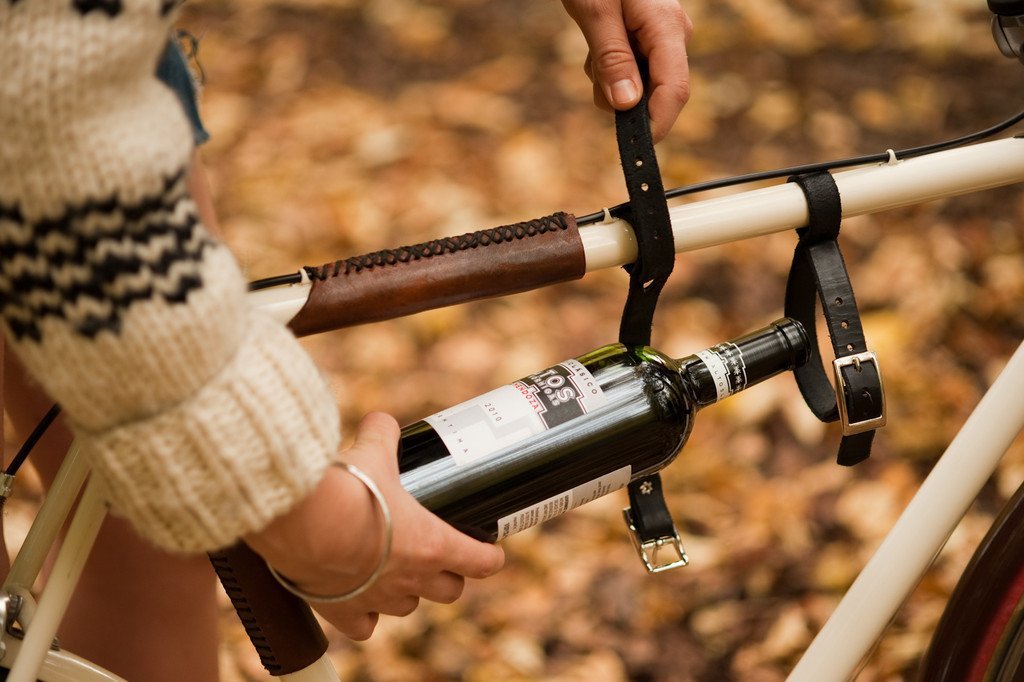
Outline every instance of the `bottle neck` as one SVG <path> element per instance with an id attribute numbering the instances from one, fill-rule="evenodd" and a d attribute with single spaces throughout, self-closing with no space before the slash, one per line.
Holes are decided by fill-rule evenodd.
<path id="1" fill-rule="evenodd" d="M 809 341 L 802 324 L 789 318 L 782 318 L 761 329 L 728 342 L 722 343 L 688 357 L 679 360 L 680 372 L 691 387 L 697 408 L 711 404 L 783 372 L 793 370 L 806 362 L 810 355 Z"/>

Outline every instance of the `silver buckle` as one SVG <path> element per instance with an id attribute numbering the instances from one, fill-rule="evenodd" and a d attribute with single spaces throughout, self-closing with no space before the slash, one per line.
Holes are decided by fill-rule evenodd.
<path id="1" fill-rule="evenodd" d="M 632 516 L 632 508 L 625 508 L 622 513 L 629 530 L 632 543 L 649 574 L 659 573 L 687 565 L 689 560 L 677 531 L 670 536 L 664 536 L 648 541 L 641 541 L 637 528 Z M 670 545 L 674 547 L 677 557 L 667 563 L 657 564 L 659 550 Z"/>
<path id="2" fill-rule="evenodd" d="M 833 366 L 837 392 L 837 400 L 842 428 L 842 435 L 847 436 L 857 434 L 879 428 L 886 424 L 886 407 L 880 367 L 875 353 L 870 351 L 841 357 L 833 360 Z M 879 416 L 851 423 L 849 420 L 848 409 L 844 398 L 846 385 L 841 371 L 844 367 L 853 366 L 859 371 L 862 364 L 869 363 L 874 364 L 878 377 L 882 396 Z"/>

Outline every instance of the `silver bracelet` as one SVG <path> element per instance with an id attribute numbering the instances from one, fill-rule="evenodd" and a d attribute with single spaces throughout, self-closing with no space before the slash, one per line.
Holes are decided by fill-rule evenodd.
<path id="1" fill-rule="evenodd" d="M 281 575 L 267 562 L 267 566 L 271 574 L 284 589 L 308 602 L 315 603 L 335 603 L 342 602 L 355 598 L 370 588 L 381 575 L 390 555 L 392 536 L 392 524 L 390 510 L 383 495 L 376 484 L 365 472 L 351 464 L 344 462 L 333 462 L 332 465 L 342 468 L 361 481 L 374 497 L 381 511 L 384 523 L 384 544 L 381 556 L 375 569 L 365 581 L 353 589 L 345 593 L 336 595 L 317 595 L 306 592 L 300 588 L 291 580 Z"/>

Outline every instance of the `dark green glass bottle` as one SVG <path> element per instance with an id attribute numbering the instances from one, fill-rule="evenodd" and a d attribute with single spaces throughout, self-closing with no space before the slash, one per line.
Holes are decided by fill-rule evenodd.
<path id="1" fill-rule="evenodd" d="M 608 345 L 452 407 L 402 429 L 400 460 L 401 482 L 423 505 L 465 533 L 494 542 L 622 487 L 632 480 L 662 469 L 676 457 L 690 433 L 696 410 L 806 362 L 809 353 L 806 333 L 798 322 L 785 318 L 758 331 L 676 361 L 649 347 L 630 348 L 619 344 Z"/>

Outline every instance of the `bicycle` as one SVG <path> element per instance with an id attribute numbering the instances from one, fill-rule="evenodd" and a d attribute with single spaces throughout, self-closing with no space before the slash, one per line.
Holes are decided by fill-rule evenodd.
<path id="1" fill-rule="evenodd" d="M 787 213 L 791 215 L 794 213 L 799 213 L 800 209 L 798 205 L 799 202 L 794 199 L 793 191 L 779 191 L 777 196 L 771 200 L 778 201 L 783 209 L 783 215 Z M 1020 155 L 1008 150 L 1017 148 L 1015 146 L 1011 147 L 1007 147 L 1007 151 L 1006 158 L 1002 159 L 1000 163 L 1012 164 L 1012 156 L 1018 156 Z M 951 168 L 953 176 L 960 176 L 964 174 L 964 169 L 958 165 L 959 161 L 954 162 L 956 163 L 951 163 Z M 704 206 L 695 208 L 688 209 L 696 214 L 700 214 L 702 208 L 707 210 L 710 215 L 713 208 L 721 204 L 714 204 L 709 207 L 706 203 Z M 764 204 L 761 204 L 761 198 L 772 193 L 767 192 L 757 195 L 757 201 L 755 202 L 758 208 L 757 213 L 764 213 L 765 211 L 761 210 Z M 779 229 L 788 229 L 796 226 L 800 223 L 796 221 L 779 227 Z M 1006 181 L 1019 181 L 1019 175 L 1011 174 L 1014 179 Z M 959 181 L 959 177 L 955 177 L 950 180 L 955 182 Z M 602 228 L 602 231 L 609 229 L 614 232 L 616 228 Z M 886 184 L 888 189 L 894 189 L 894 186 Z M 900 167 L 897 163 L 890 171 Z M 715 239 L 720 237 L 722 233 L 716 233 Z M 695 244 L 701 244 L 699 239 L 693 242 Z M 844 195 L 848 194 L 850 190 L 844 190 Z M 728 203 L 728 200 L 722 200 L 722 203 Z M 986 167 L 986 171 L 992 169 Z M 851 177 L 851 182 L 855 179 Z M 616 260 L 613 257 L 612 261 Z"/>

